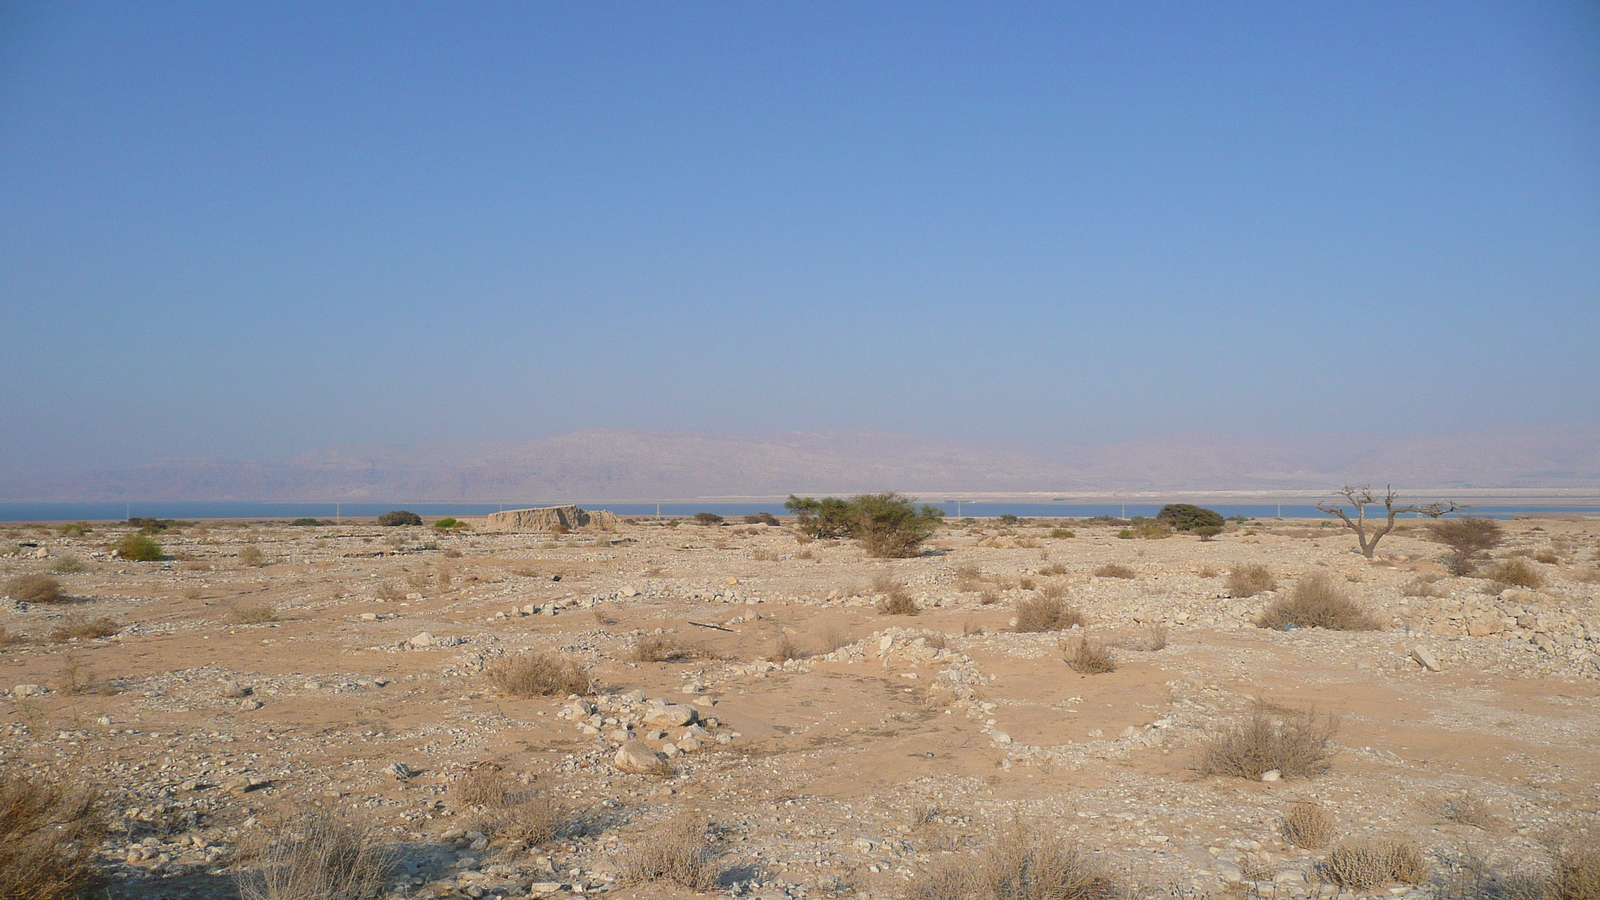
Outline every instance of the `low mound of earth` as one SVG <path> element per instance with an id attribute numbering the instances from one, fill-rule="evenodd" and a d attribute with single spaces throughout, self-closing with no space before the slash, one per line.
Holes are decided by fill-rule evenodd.
<path id="1" fill-rule="evenodd" d="M 850 542 L 807 541 L 787 527 L 636 523 L 565 536 L 357 526 L 208 523 L 157 534 L 168 559 L 140 564 L 110 557 L 120 526 L 70 538 L 39 527 L 0 532 L 0 577 L 49 572 L 74 555 L 85 571 L 57 575 L 70 601 L 46 606 L 0 600 L 0 768 L 99 784 L 112 827 L 99 855 L 111 897 L 229 897 L 258 863 L 250 842 L 275 816 L 313 804 L 369 821 L 399 862 L 387 891 L 394 896 L 701 896 L 666 884 L 623 885 L 623 862 L 684 811 L 707 816 L 723 894 L 765 897 L 900 897 L 909 878 L 1018 819 L 1087 847 L 1132 894 L 1331 896 L 1318 851 L 1289 845 L 1280 825 L 1291 805 L 1311 800 L 1334 816 L 1338 841 L 1408 836 L 1434 860 L 1432 881 L 1389 892 L 1430 898 L 1465 853 L 1502 866 L 1548 866 L 1552 837 L 1595 826 L 1600 800 L 1600 598 L 1597 521 L 1518 520 L 1498 555 L 1520 557 L 1545 585 L 1526 589 L 1445 574 L 1441 548 L 1411 529 L 1388 536 L 1372 562 L 1355 554 L 1349 533 L 1311 521 L 1234 526 L 1217 538 L 1118 539 L 1116 526 L 1071 521 L 1074 538 L 1051 538 L 1053 523 L 950 525 L 915 560 L 872 560 Z M 1329 770 L 1315 777 L 1260 781 L 1198 774 L 1198 751 L 1213 734 L 1257 710 L 1314 709 L 1339 719 Z M 1387 623 L 1376 631 L 1263 630 L 1251 621 L 1279 594 L 1228 597 L 1227 572 L 1247 563 L 1266 565 L 1282 589 L 1319 572 Z M 559 836 L 534 844 L 495 833 L 455 786 L 487 765 L 523 789 L 550 791 L 572 810 Z M 507 695 L 490 675 L 527 650 L 582 664 L 593 680 L 586 690 L 546 697 Z M 1055 596 L 1083 611 L 1087 628 L 1030 635 L 1010 630 L 1017 603 Z M 1087 676 L 1068 667 L 1066 651 L 1082 638 L 1112 649 L 1115 671 Z M 120 630 L 108 638 L 50 638 L 69 616 L 109 617 Z M 922 610 L 916 616 L 882 616 L 877 605 L 898 583 Z M 1095 576 L 1110 563 L 1131 568 L 1132 578 Z M 258 548 L 265 564 L 241 565 L 244 548 Z"/>

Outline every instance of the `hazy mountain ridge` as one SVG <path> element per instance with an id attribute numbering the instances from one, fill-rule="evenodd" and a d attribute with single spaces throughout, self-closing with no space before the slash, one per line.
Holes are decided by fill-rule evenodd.
<path id="1" fill-rule="evenodd" d="M 1390 483 L 1421 488 L 1600 488 L 1600 427 L 1581 425 L 1397 440 L 1331 437 L 1324 441 L 1255 441 L 1231 436 L 1175 434 L 1097 447 L 1026 451 L 872 431 L 798 432 L 756 437 L 717 436 L 698 433 L 590 430 L 530 441 L 331 448 L 284 460 L 170 458 L 135 467 L 68 477 L 28 477 L 24 472 L 0 478 L 0 498 L 11 500 L 221 500 L 396 499 L 437 500 L 617 499 L 840 493 L 893 489 L 910 492 L 993 491 L 1305 490 L 1352 482 Z"/>

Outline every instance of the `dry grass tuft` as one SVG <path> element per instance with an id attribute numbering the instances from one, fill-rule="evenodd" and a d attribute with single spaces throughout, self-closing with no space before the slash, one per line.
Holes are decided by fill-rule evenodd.
<path id="1" fill-rule="evenodd" d="M 53 784 L 21 772 L 0 774 L 0 897 L 36 900 L 62 900 L 79 896 L 95 877 L 94 856 L 104 831 L 95 791 L 69 781 Z"/>
<path id="2" fill-rule="evenodd" d="M 232 624 L 243 625 L 272 623 L 278 621 L 277 608 L 275 604 L 268 602 L 251 605 L 238 605 L 231 607 L 227 615 L 227 621 Z"/>
<path id="3" fill-rule="evenodd" d="M 1128 579 L 1136 578 L 1136 571 L 1125 565 L 1112 563 L 1102 565 L 1093 570 L 1093 575 L 1097 577 Z"/>
<path id="4" fill-rule="evenodd" d="M 549 842 L 564 832 L 571 822 L 571 810 L 548 790 L 527 788 L 508 776 L 496 764 L 474 767 L 459 778 L 451 787 L 453 805 L 460 811 L 471 810 L 470 827 L 500 841 L 535 847 Z"/>
<path id="5" fill-rule="evenodd" d="M 67 602 L 68 598 L 64 592 L 60 582 L 52 576 L 40 574 L 27 574 L 12 578 L 5 584 L 5 591 L 13 600 L 36 604 L 50 604 Z"/>
<path id="6" fill-rule="evenodd" d="M 805 654 L 802 649 L 789 633 L 782 633 L 774 643 L 773 652 L 767 657 L 770 662 L 786 662 L 791 660 L 804 658 Z"/>
<path id="7" fill-rule="evenodd" d="M 1425 806 L 1429 811 L 1445 820 L 1485 830 L 1493 830 L 1499 825 L 1499 819 L 1493 815 L 1487 803 L 1469 792 L 1462 792 L 1436 798 Z"/>
<path id="8" fill-rule="evenodd" d="M 257 871 L 239 881 L 242 900 L 368 900 L 377 896 L 387 880 L 393 864 L 392 856 L 379 842 L 378 835 L 373 829 L 344 822 L 318 809 L 299 810 L 266 827 L 256 858 L 261 862 Z"/>
<path id="9" fill-rule="evenodd" d="M 24 643 L 28 640 L 24 635 L 10 633 L 6 627 L 0 625 L 0 646 L 6 646 Z"/>
<path id="10" fill-rule="evenodd" d="M 487 675 L 501 691 L 516 697 L 557 696 L 588 693 L 593 682 L 587 668 L 577 661 L 538 651 L 525 651 L 501 660 L 486 668 Z"/>
<path id="11" fill-rule="evenodd" d="M 1379 621 L 1364 607 L 1341 592 L 1328 575 L 1317 573 L 1300 578 L 1288 596 L 1278 598 L 1263 611 L 1256 623 L 1261 628 L 1315 627 L 1333 630 L 1375 630 L 1380 627 Z"/>
<path id="12" fill-rule="evenodd" d="M 1285 778 L 1313 776 L 1327 770 L 1332 752 L 1331 739 L 1337 730 L 1337 719 L 1330 715 L 1320 716 L 1312 709 L 1276 711 L 1259 704 L 1247 719 L 1214 733 L 1203 743 L 1198 767 L 1202 775 L 1223 775 L 1255 779 L 1275 769 Z"/>
<path id="13" fill-rule="evenodd" d="M 1501 561 L 1489 567 L 1484 575 L 1497 584 L 1535 589 L 1543 587 L 1546 581 L 1543 575 L 1527 560 L 1520 557 Z"/>
<path id="14" fill-rule="evenodd" d="M 1152 652 L 1164 649 L 1168 642 L 1168 630 L 1166 626 L 1158 624 L 1149 624 L 1139 636 L 1119 641 L 1117 647 L 1138 652 Z"/>
<path id="15" fill-rule="evenodd" d="M 990 845 L 961 857 L 946 860 L 915 878 L 906 888 L 905 900 L 1110 900 L 1116 889 L 1110 876 L 1080 845 L 1052 841 L 1016 822 Z"/>
<path id="16" fill-rule="evenodd" d="M 1084 617 L 1077 608 L 1069 605 L 1059 597 L 1040 595 L 1024 599 L 1017 604 L 1015 631 L 1021 633 L 1035 633 L 1060 631 L 1084 624 Z"/>
<path id="17" fill-rule="evenodd" d="M 1364 842 L 1347 844 L 1334 848 L 1323 863 L 1323 868 L 1330 880 L 1341 887 L 1357 891 L 1369 891 L 1392 883 L 1415 884 L 1427 876 L 1428 864 L 1420 848 L 1409 840 L 1392 839 L 1379 842 Z"/>
<path id="18" fill-rule="evenodd" d="M 1103 674 L 1115 671 L 1117 664 L 1115 657 L 1111 650 L 1103 644 L 1092 642 L 1085 636 L 1064 647 L 1065 659 L 1069 667 L 1080 674 Z"/>
<path id="19" fill-rule="evenodd" d="M 635 847 L 619 861 L 619 872 L 622 883 L 628 885 L 667 882 L 695 891 L 708 892 L 716 887 L 720 874 L 711 845 L 706 835 L 709 823 L 700 815 L 682 814 L 659 829 L 649 833 L 643 843 Z"/>
<path id="20" fill-rule="evenodd" d="M 1241 564 L 1233 567 L 1229 573 L 1226 585 L 1228 596 L 1235 598 L 1251 597 L 1267 591 L 1274 591 L 1278 587 L 1275 577 L 1266 566 L 1259 564 Z"/>
<path id="21" fill-rule="evenodd" d="M 87 571 L 87 565 L 77 556 L 73 554 L 64 554 L 53 561 L 50 567 L 51 571 L 58 574 L 75 574 Z"/>
<path id="22" fill-rule="evenodd" d="M 1214 567 L 1210 565 L 1203 565 L 1196 572 L 1197 577 L 1206 578 L 1214 578 L 1219 576 L 1220 572 Z"/>
<path id="23" fill-rule="evenodd" d="M 122 628 L 115 620 L 105 616 L 92 618 L 79 614 L 69 614 L 63 620 L 49 635 L 51 640 L 58 642 L 65 642 L 75 638 L 84 639 L 91 639 L 108 637 L 117 634 Z"/>
<path id="24" fill-rule="evenodd" d="M 877 604 L 878 613 L 885 615 L 916 615 L 920 609 L 910 595 L 904 584 L 886 575 L 881 574 L 873 577 L 872 591 L 882 597 Z"/>
<path id="25" fill-rule="evenodd" d="M 254 545 L 248 545 L 241 549 L 238 555 L 238 562 L 240 566 L 249 568 L 260 567 L 266 564 L 266 556 L 260 548 Z"/>
<path id="26" fill-rule="evenodd" d="M 1331 814 L 1318 804 L 1307 801 L 1300 801 L 1291 805 L 1283 820 L 1282 831 L 1285 838 L 1289 843 L 1305 849 L 1316 850 L 1327 846 L 1336 833 L 1336 824 Z"/>
<path id="27" fill-rule="evenodd" d="M 632 654 L 633 660 L 637 662 L 664 662 L 681 660 L 691 658 L 695 655 L 695 648 L 673 635 L 660 634 L 641 637 L 635 644 Z"/>
<path id="28" fill-rule="evenodd" d="M 1600 840 L 1591 835 L 1571 836 L 1555 855 L 1553 893 L 1556 900 L 1600 900 Z"/>

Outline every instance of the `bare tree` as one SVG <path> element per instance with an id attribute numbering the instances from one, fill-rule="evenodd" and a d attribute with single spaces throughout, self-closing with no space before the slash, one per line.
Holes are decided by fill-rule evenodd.
<path id="1" fill-rule="evenodd" d="M 1461 508 L 1457 503 L 1448 500 L 1425 505 L 1396 506 L 1397 493 L 1388 485 L 1381 501 L 1374 495 L 1370 486 L 1353 487 L 1347 483 L 1343 488 L 1332 493 L 1343 498 L 1355 510 L 1354 519 L 1345 509 L 1343 504 L 1336 501 L 1321 502 L 1315 505 L 1324 513 L 1336 516 L 1356 534 L 1362 555 L 1369 559 L 1373 558 L 1379 540 L 1395 528 L 1397 515 L 1408 513 L 1437 518 Z M 1387 518 L 1381 525 L 1367 519 L 1367 506 L 1383 503 Z"/>

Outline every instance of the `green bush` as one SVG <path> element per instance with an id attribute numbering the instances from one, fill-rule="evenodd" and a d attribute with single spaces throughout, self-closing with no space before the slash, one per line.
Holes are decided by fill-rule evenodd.
<path id="1" fill-rule="evenodd" d="M 291 526 L 302 527 L 315 527 L 319 526 L 323 523 L 316 518 L 308 517 L 301 517 L 293 520 L 289 523 Z"/>
<path id="2" fill-rule="evenodd" d="M 745 516 L 744 520 L 746 524 L 762 524 L 770 526 L 778 526 L 780 523 L 778 519 L 769 512 L 762 511 L 754 514 Z"/>
<path id="3" fill-rule="evenodd" d="M 57 530 L 60 535 L 64 537 L 78 537 L 92 533 L 93 529 L 89 522 L 81 522 L 68 523 L 58 526 Z"/>
<path id="4" fill-rule="evenodd" d="M 909 498 L 892 492 L 859 495 L 848 500 L 830 497 L 819 499 L 791 496 L 785 507 L 798 515 L 800 532 L 816 538 L 850 537 L 859 540 L 870 556 L 882 558 L 905 558 L 918 555 L 921 546 L 937 529 L 942 520 L 943 512 L 930 504 L 917 508 Z"/>
<path id="5" fill-rule="evenodd" d="M 697 524 L 704 526 L 715 526 L 720 525 L 724 522 L 724 518 L 717 514 L 705 511 L 695 513 L 694 518 Z"/>
<path id="6" fill-rule="evenodd" d="M 1161 508 L 1156 517 L 1156 521 L 1167 526 L 1175 531 L 1188 532 L 1203 527 L 1214 527 L 1220 531 L 1225 524 L 1224 518 L 1215 511 L 1190 504 L 1169 504 Z"/>
<path id="7" fill-rule="evenodd" d="M 435 522 L 432 527 L 437 530 L 456 530 L 468 528 L 467 523 L 453 517 L 446 517 Z"/>
<path id="8" fill-rule="evenodd" d="M 1477 560 L 1488 551 L 1500 545 L 1504 538 L 1503 530 L 1496 520 L 1480 517 L 1465 516 L 1430 523 L 1427 527 L 1435 540 L 1451 549 L 1446 561 L 1451 573 L 1455 575 L 1468 575 L 1475 569 Z"/>
<path id="9" fill-rule="evenodd" d="M 377 519 L 377 524 L 381 526 L 419 526 L 423 524 L 421 516 L 406 510 L 393 510 L 380 515 Z"/>
<path id="10" fill-rule="evenodd" d="M 162 548 L 155 540 L 142 533 L 131 533 L 124 536 L 113 548 L 115 555 L 122 559 L 134 561 L 156 561 L 162 559 Z"/>

